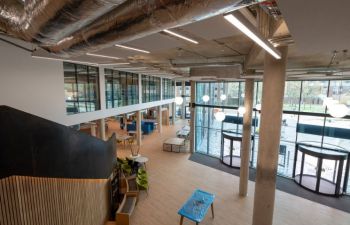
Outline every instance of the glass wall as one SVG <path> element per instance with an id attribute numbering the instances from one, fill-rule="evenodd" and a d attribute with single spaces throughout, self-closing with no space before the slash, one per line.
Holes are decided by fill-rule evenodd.
<path id="1" fill-rule="evenodd" d="M 131 73 L 125 72 L 109 69 L 105 69 L 105 76 L 106 98 L 106 108 L 113 108 L 123 106 L 131 105 L 139 103 L 138 82 L 138 74 Z"/>
<path id="2" fill-rule="evenodd" d="M 85 112 L 89 112 L 101 109 L 100 108 L 99 87 L 99 74 L 98 67 L 94 67 L 85 65 L 76 64 L 65 62 L 63 63 L 64 71 L 64 80 L 66 107 L 66 111 L 68 115 Z"/>
<path id="3" fill-rule="evenodd" d="M 160 96 L 161 90 L 160 91 L 161 86 L 160 83 L 161 81 L 160 77 L 155 77 L 146 75 L 142 75 L 142 102 L 144 103 L 148 102 L 157 101 L 161 100 Z"/>
<path id="4" fill-rule="evenodd" d="M 190 117 L 190 111 L 189 104 L 191 100 L 191 89 L 190 82 L 186 81 L 187 82 L 178 81 L 177 83 L 176 81 L 175 92 L 176 93 L 175 96 L 178 97 L 182 97 L 183 99 L 183 103 L 185 106 L 185 112 L 184 110 L 185 115 L 182 115 L 182 104 L 180 105 L 176 105 L 176 116 L 179 117 L 183 117 L 183 116 L 187 119 L 191 118 Z M 182 85 L 182 84 L 184 84 L 184 89 Z"/>
<path id="5" fill-rule="evenodd" d="M 175 97 L 175 84 L 173 80 L 164 78 L 162 79 L 163 95 L 163 100 L 168 99 L 176 98 Z"/>
<path id="6" fill-rule="evenodd" d="M 296 142 L 310 141 L 317 142 L 324 146 L 335 145 L 350 151 L 350 116 L 343 118 L 334 118 L 327 114 L 327 109 L 324 103 L 325 98 L 330 97 L 346 105 L 350 108 L 350 80 L 335 80 L 331 81 L 286 81 L 283 109 L 284 110 L 281 127 L 281 137 L 278 166 L 278 173 L 283 176 L 290 177 L 292 176 L 295 147 Z M 207 82 L 197 82 L 196 87 L 196 142 L 195 144 L 197 152 L 211 155 L 216 157 L 220 157 L 221 139 L 221 131 L 228 131 L 242 133 L 242 118 L 237 109 L 244 104 L 244 82 L 223 82 L 219 83 Z M 256 109 L 253 113 L 253 129 L 254 140 L 253 145 L 252 166 L 256 168 L 256 161 L 258 152 L 260 113 Z M 254 105 L 261 104 L 262 90 L 262 82 L 255 82 Z M 226 115 L 225 121 L 221 122 L 216 121 L 214 115 L 218 111 L 224 111 Z M 202 100 L 204 95 L 208 95 L 209 99 L 206 103 Z M 347 191 L 350 192 L 350 184 Z"/>

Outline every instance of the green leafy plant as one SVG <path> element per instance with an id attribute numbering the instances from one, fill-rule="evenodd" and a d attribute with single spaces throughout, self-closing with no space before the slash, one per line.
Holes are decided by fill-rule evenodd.
<path id="1" fill-rule="evenodd" d="M 118 164 L 119 162 L 120 167 L 125 175 L 129 176 L 130 174 L 131 176 L 132 169 L 130 165 L 129 166 L 129 161 L 127 159 L 117 158 Z"/>
<path id="2" fill-rule="evenodd" d="M 144 190 L 148 190 L 148 178 L 146 170 L 142 169 L 144 168 L 139 168 L 138 171 L 136 181 L 137 185 L 138 183 L 139 188 Z"/>

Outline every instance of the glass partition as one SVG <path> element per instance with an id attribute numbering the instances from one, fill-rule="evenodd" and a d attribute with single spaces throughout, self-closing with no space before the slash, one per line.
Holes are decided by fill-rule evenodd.
<path id="1" fill-rule="evenodd" d="M 163 94 L 163 98 L 164 100 L 167 99 L 175 98 L 175 84 L 173 80 L 165 78 L 163 78 L 162 81 Z"/>
<path id="2" fill-rule="evenodd" d="M 112 108 L 130 105 L 137 104 L 139 103 L 138 95 L 139 97 L 138 88 L 138 74 L 130 73 L 109 69 L 105 69 L 105 76 L 106 98 L 106 108 Z"/>
<path id="3" fill-rule="evenodd" d="M 99 75 L 98 68 L 90 66 L 70 63 L 64 61 L 63 65 L 64 69 L 65 96 L 66 104 L 66 111 L 68 115 L 79 113 L 95 111 L 100 109 L 99 86 Z"/>
<path id="4" fill-rule="evenodd" d="M 160 87 L 161 89 L 160 82 L 160 78 L 146 75 L 142 75 L 142 101 L 143 103 L 155 101 L 159 101 L 160 99 Z"/>

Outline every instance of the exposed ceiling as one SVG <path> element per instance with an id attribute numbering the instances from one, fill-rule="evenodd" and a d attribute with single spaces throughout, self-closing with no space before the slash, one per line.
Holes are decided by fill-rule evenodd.
<path id="1" fill-rule="evenodd" d="M 308 79 L 317 77 L 336 78 L 350 77 L 350 58 L 347 51 L 349 47 L 350 31 L 347 27 L 347 10 L 350 6 L 349 1 L 339 0 L 336 5 L 329 2 L 312 0 L 305 1 L 297 0 L 260 1 L 216 0 L 194 1 L 176 0 L 153 0 L 140 2 L 136 0 L 78 0 L 74 4 L 68 1 L 32 0 L 35 4 L 21 6 L 18 0 L 0 2 L 0 32 L 33 43 L 37 50 L 32 55 L 45 57 L 97 64 L 115 64 L 104 66 L 122 70 L 173 77 L 183 77 L 190 80 L 190 69 L 203 73 L 203 77 L 222 80 L 243 78 L 248 76 L 261 77 L 263 69 L 264 52 L 247 37 L 224 19 L 222 14 L 231 10 L 240 10 L 245 17 L 261 31 L 268 25 L 270 34 L 267 38 L 275 45 L 289 45 L 287 72 L 291 79 Z M 167 29 L 199 42 L 195 44 L 174 36 L 162 30 Z M 113 46 L 119 44 L 150 52 L 140 52 Z M 270 25 L 263 23 L 258 20 L 263 13 L 269 17 Z M 234 66 L 234 74 L 228 75 L 227 70 Z M 25 15 L 32 20 L 14 20 L 12 18 L 24 18 Z M 6 10 L 18 17 L 6 17 Z M 51 7 L 50 12 L 43 13 L 44 7 Z M 212 78 L 214 69 L 218 71 L 216 78 Z M 37 13 L 28 13 L 29 9 Z M 70 17 L 73 12 L 76 17 Z M 96 55 L 86 55 L 87 52 Z M 141 66 L 143 69 L 133 69 Z"/>

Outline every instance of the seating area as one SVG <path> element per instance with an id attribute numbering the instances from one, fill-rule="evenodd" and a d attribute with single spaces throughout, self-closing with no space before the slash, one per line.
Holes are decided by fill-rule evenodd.
<path id="1" fill-rule="evenodd" d="M 0 0 L 0 225 L 236 225 L 350 225 L 350 1 L 285 0 Z"/>
<path id="2" fill-rule="evenodd" d="M 155 123 L 157 122 L 149 121 L 141 121 L 141 127 L 143 134 L 147 134 L 145 135 L 152 133 L 155 129 Z M 136 131 L 136 122 L 134 121 L 128 124 L 127 125 L 127 129 L 128 133 L 130 131 Z"/>

